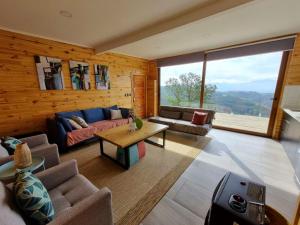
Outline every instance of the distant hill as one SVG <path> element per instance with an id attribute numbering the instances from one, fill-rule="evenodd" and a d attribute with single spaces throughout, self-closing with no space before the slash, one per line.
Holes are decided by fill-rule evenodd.
<path id="1" fill-rule="evenodd" d="M 219 86 L 216 92 L 211 99 L 205 102 L 205 108 L 213 109 L 219 112 L 231 113 L 235 114 L 248 115 L 258 116 L 269 117 L 272 105 L 272 98 L 274 94 L 270 93 L 263 93 L 256 91 L 220 91 Z M 172 95 L 167 89 L 166 87 L 162 86 L 160 91 L 161 93 L 161 101 L 160 99 L 162 105 L 171 105 L 168 101 L 168 96 Z M 190 103 L 184 102 L 181 104 L 184 106 L 190 105 L 195 107 L 199 106 L 199 101 Z M 223 90 L 226 90 L 223 85 Z"/>
<path id="2" fill-rule="evenodd" d="M 217 86 L 217 90 L 222 92 L 233 91 L 250 91 L 262 93 L 274 93 L 274 92 L 276 85 L 276 81 L 268 79 L 263 80 L 245 83 L 220 83 L 216 84 Z"/>

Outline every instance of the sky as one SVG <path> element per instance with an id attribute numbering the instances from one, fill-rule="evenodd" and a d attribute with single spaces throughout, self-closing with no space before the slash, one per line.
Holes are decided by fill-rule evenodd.
<path id="1" fill-rule="evenodd" d="M 282 54 L 282 52 L 271 53 L 249 56 L 221 60 L 209 61 L 207 62 L 206 83 L 215 84 L 220 87 L 221 90 L 235 90 L 239 87 L 248 91 L 254 89 L 257 84 L 261 83 L 260 88 L 262 88 L 261 92 L 269 92 L 276 88 L 275 87 L 278 76 Z M 185 73 L 192 72 L 201 75 L 202 73 L 202 62 L 198 63 L 194 63 L 174 66 L 164 67 L 161 68 L 161 84 L 164 85 L 169 78 Z M 268 87 L 263 87 L 267 85 Z"/>

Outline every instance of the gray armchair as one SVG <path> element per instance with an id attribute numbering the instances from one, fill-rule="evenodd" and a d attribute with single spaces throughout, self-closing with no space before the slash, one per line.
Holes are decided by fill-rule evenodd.
<path id="1" fill-rule="evenodd" d="M 32 156 L 37 156 L 44 157 L 45 159 L 45 167 L 46 169 L 54 166 L 59 164 L 60 161 L 59 156 L 58 149 L 56 144 L 49 144 L 46 134 L 39 134 L 41 135 L 37 135 L 20 139 L 22 141 L 27 143 L 32 153 Z M 0 144 L 0 165 L 1 165 L 9 161 L 13 160 L 13 156 L 9 155 L 5 148 L 3 148 Z"/>
<path id="2" fill-rule="evenodd" d="M 105 188 L 99 189 L 83 176 L 78 173 L 77 163 L 76 160 L 65 162 L 35 175 L 41 180 L 48 191 L 54 207 L 55 215 L 54 220 L 49 223 L 49 225 L 113 225 L 111 193 L 109 189 Z M 25 222 L 14 205 L 12 195 L 9 189 L 0 182 L 0 225 L 17 224 L 25 225 Z"/>

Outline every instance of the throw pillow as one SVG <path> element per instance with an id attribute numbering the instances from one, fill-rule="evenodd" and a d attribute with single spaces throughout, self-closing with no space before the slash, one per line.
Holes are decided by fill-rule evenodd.
<path id="1" fill-rule="evenodd" d="M 16 173 L 16 180 L 14 183 L 13 189 L 17 206 L 23 211 L 25 215 L 34 220 L 40 224 L 46 224 L 50 222 L 54 217 L 54 208 L 52 202 L 48 193 L 46 189 L 40 180 L 30 172 L 26 172 L 21 170 Z"/>
<path id="2" fill-rule="evenodd" d="M 61 123 L 67 132 L 71 132 L 72 131 L 72 127 L 69 121 L 67 121 L 69 120 L 63 117 L 59 117 L 58 119 Z"/>
<path id="3" fill-rule="evenodd" d="M 195 111 L 193 116 L 192 121 L 191 123 L 197 125 L 202 125 L 206 124 L 207 116 L 208 114 L 203 112 L 199 112 Z"/>
<path id="4" fill-rule="evenodd" d="M 67 119 L 71 125 L 73 127 L 71 128 L 78 129 L 82 129 L 82 128 L 77 122 L 72 119 Z"/>
<path id="5" fill-rule="evenodd" d="M 78 116 L 72 116 L 72 120 L 73 120 L 78 123 L 81 127 L 86 128 L 88 127 L 88 125 L 84 119 Z"/>
<path id="6" fill-rule="evenodd" d="M 129 118 L 130 114 L 130 110 L 127 108 L 120 108 L 122 116 L 122 117 L 126 119 Z"/>
<path id="7" fill-rule="evenodd" d="M 115 106 L 107 107 L 108 108 L 103 108 L 104 115 L 106 120 L 110 120 L 111 118 L 111 114 L 110 110 L 113 109 L 114 110 L 118 110 L 119 109 L 117 105 L 113 105 Z"/>
<path id="8" fill-rule="evenodd" d="M 1 139 L 1 143 L 4 148 L 8 151 L 9 155 L 13 155 L 16 148 L 16 145 L 21 143 L 23 142 L 13 137 L 5 136 L 7 137 L 2 137 Z"/>
<path id="9" fill-rule="evenodd" d="M 119 119 L 123 119 L 122 118 L 121 110 L 112 110 L 111 108 L 110 112 L 111 110 L 111 120 Z"/>

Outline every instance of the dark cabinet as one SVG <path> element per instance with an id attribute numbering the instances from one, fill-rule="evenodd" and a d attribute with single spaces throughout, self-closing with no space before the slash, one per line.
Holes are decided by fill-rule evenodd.
<path id="1" fill-rule="evenodd" d="M 300 179 L 300 122 L 285 112 L 284 114 L 284 118 L 283 123 L 281 134 L 281 139 L 280 141 L 284 148 L 290 161 L 293 166 L 295 170 L 296 176 L 297 174 L 298 179 Z"/>

